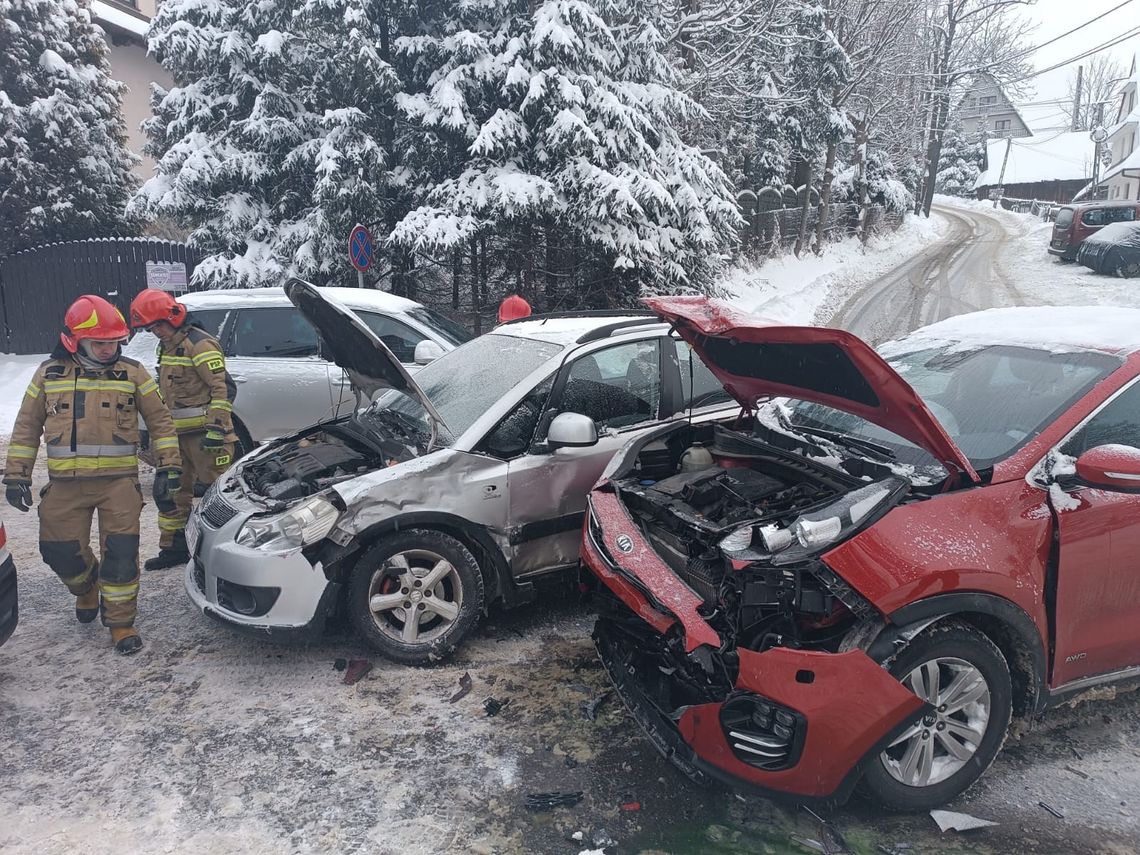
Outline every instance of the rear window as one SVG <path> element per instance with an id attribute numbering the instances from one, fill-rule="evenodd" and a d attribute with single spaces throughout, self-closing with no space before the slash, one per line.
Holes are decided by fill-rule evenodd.
<path id="1" fill-rule="evenodd" d="M 1074 214 L 1073 209 L 1069 208 L 1063 208 L 1058 212 L 1055 222 L 1057 227 L 1066 227 L 1072 224 Z"/>
<path id="2" fill-rule="evenodd" d="M 1137 219 L 1136 207 L 1125 207 L 1112 207 L 1091 209 L 1082 214 L 1082 223 L 1089 226 L 1102 226 L 1116 222 L 1129 222 Z"/>

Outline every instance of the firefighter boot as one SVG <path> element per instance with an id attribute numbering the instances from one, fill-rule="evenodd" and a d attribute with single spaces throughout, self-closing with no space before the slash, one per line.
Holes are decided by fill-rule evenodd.
<path id="1" fill-rule="evenodd" d="M 87 624 L 92 622 L 99 614 L 100 598 L 98 588 L 93 585 L 90 591 L 76 597 L 75 610 L 76 618 L 80 623 Z"/>
<path id="2" fill-rule="evenodd" d="M 144 570 L 153 571 L 165 569 L 185 564 L 189 561 L 190 557 L 185 537 L 184 531 L 178 531 L 173 536 L 173 543 L 168 547 L 162 547 L 158 555 L 144 562 Z"/>
<path id="3" fill-rule="evenodd" d="M 112 639 L 116 652 L 123 655 L 130 655 L 139 651 L 143 645 L 140 635 L 134 627 L 115 627 L 110 630 Z"/>

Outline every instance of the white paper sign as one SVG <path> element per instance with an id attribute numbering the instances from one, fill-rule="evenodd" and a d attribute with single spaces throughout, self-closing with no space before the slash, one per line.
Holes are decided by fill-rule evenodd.
<path id="1" fill-rule="evenodd" d="M 185 263 L 179 262 L 164 262 L 146 261 L 146 277 L 147 287 L 178 293 L 185 291 L 187 287 L 187 275 Z"/>

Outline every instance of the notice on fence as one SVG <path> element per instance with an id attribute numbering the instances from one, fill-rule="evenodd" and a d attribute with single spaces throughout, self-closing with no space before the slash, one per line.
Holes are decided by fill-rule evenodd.
<path id="1" fill-rule="evenodd" d="M 164 262 L 146 261 L 146 279 L 147 287 L 178 293 L 183 292 L 187 289 L 187 274 L 185 262 Z"/>

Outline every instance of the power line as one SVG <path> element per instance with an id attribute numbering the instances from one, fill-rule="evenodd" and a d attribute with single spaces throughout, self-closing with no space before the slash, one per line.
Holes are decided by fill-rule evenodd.
<path id="1" fill-rule="evenodd" d="M 1117 36 L 1078 55 L 1056 64 L 1010 81 L 1005 81 L 1006 85 L 1017 83 L 1033 78 L 1089 57 L 1130 39 L 1140 34 L 1140 26 L 1137 26 L 1121 35 Z"/>

